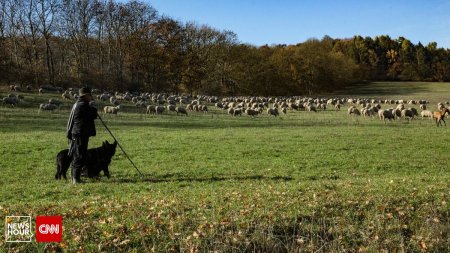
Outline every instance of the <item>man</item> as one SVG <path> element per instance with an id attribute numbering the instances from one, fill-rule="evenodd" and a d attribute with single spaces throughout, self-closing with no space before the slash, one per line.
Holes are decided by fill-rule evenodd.
<path id="1" fill-rule="evenodd" d="M 97 117 L 97 109 L 92 106 L 93 98 L 90 89 L 86 87 L 84 87 L 79 90 L 79 97 L 77 101 L 73 106 L 67 126 L 67 137 L 70 141 L 69 156 L 73 156 L 72 169 L 72 181 L 74 184 L 81 183 L 81 178 L 80 180 L 82 166 L 85 166 L 86 160 L 89 137 L 97 135 L 94 121 Z"/>

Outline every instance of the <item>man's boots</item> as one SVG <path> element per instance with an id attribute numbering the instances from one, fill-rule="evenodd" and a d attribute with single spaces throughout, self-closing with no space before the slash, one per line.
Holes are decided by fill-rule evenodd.
<path id="1" fill-rule="evenodd" d="M 72 183 L 75 184 L 79 183 L 83 183 L 83 181 L 81 179 L 81 170 L 79 169 L 75 169 L 73 166 L 72 169 Z"/>

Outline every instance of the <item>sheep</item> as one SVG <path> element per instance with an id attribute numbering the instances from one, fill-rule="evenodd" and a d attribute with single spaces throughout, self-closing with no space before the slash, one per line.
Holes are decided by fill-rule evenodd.
<path id="1" fill-rule="evenodd" d="M 390 121 L 396 118 L 394 116 L 392 113 L 392 111 L 388 110 L 379 110 L 378 113 L 380 120 L 386 121 L 384 120 L 388 119 Z"/>
<path id="2" fill-rule="evenodd" d="M 421 113 L 421 117 L 424 118 L 429 117 L 431 120 L 433 117 L 433 112 L 432 112 L 428 110 L 423 110 Z"/>
<path id="3" fill-rule="evenodd" d="M 441 125 L 441 121 L 445 123 L 444 124 L 446 127 L 446 123 L 444 119 L 446 115 L 450 114 L 450 110 L 447 108 L 444 109 L 444 110 L 436 112 L 433 112 L 433 117 L 434 117 L 436 122 L 436 126 L 440 126 Z"/>
<path id="4" fill-rule="evenodd" d="M 151 114 L 149 113 L 153 114 L 156 114 L 156 107 L 153 105 L 148 105 L 147 107 L 146 114 Z"/>
<path id="5" fill-rule="evenodd" d="M 3 101 L 4 104 L 8 104 L 12 106 L 13 107 L 14 107 L 19 103 L 19 99 L 16 97 L 4 97 L 2 101 Z"/>
<path id="6" fill-rule="evenodd" d="M 405 109 L 404 105 L 405 104 L 401 103 L 397 106 L 396 110 L 397 109 L 401 111 Z"/>
<path id="7" fill-rule="evenodd" d="M 400 118 L 401 116 L 401 110 L 400 110 L 397 108 L 392 110 L 392 115 L 393 113 L 394 118 Z"/>
<path id="8" fill-rule="evenodd" d="M 241 116 L 242 114 L 242 109 L 240 108 L 235 108 L 233 114 L 233 116 L 237 116 L 237 115 Z"/>
<path id="9" fill-rule="evenodd" d="M 155 110 L 156 108 L 156 114 L 162 114 L 164 112 L 165 108 L 164 106 L 156 106 Z"/>
<path id="10" fill-rule="evenodd" d="M 407 118 L 412 119 L 414 118 L 414 112 L 412 110 L 408 109 L 405 109 L 401 111 L 401 117 L 405 119 Z"/>
<path id="11" fill-rule="evenodd" d="M 171 111 L 175 112 L 176 110 L 176 106 L 171 104 L 167 105 L 167 111 L 171 112 L 169 111 Z"/>
<path id="12" fill-rule="evenodd" d="M 229 108 L 227 111 L 229 115 L 234 115 L 234 108 Z"/>
<path id="13" fill-rule="evenodd" d="M 70 94 L 66 91 L 67 92 L 62 93 L 61 96 L 63 100 L 70 99 L 71 99 L 71 98 Z"/>
<path id="14" fill-rule="evenodd" d="M 282 107 L 282 109 L 281 110 L 284 115 L 286 115 L 287 112 L 286 107 Z"/>
<path id="15" fill-rule="evenodd" d="M 350 115 L 354 114 L 355 115 L 361 115 L 360 111 L 354 106 L 352 106 L 348 108 L 348 114 Z"/>
<path id="16" fill-rule="evenodd" d="M 259 113 L 259 111 L 253 109 L 247 108 L 245 111 L 246 114 L 253 117 L 258 115 Z"/>
<path id="17" fill-rule="evenodd" d="M 312 111 L 317 112 L 317 110 L 315 106 L 313 105 L 315 104 L 310 104 L 306 106 L 305 107 L 307 111 Z"/>
<path id="18" fill-rule="evenodd" d="M 178 116 L 178 114 L 186 114 L 184 115 L 188 116 L 188 114 L 185 108 L 180 107 L 176 107 L 175 110 Z"/>
<path id="19" fill-rule="evenodd" d="M 445 107 L 443 103 L 438 103 L 437 107 L 439 111 L 441 111 L 445 109 Z"/>
<path id="20" fill-rule="evenodd" d="M 269 116 L 272 115 L 276 117 L 280 115 L 279 114 L 278 109 L 274 107 L 275 108 L 269 108 L 267 109 L 267 113 Z"/>
<path id="21" fill-rule="evenodd" d="M 325 103 L 322 103 L 318 104 L 317 108 L 323 111 L 327 110 L 326 109 L 326 104 Z"/>
<path id="22" fill-rule="evenodd" d="M 198 105 L 194 103 L 193 105 L 192 103 L 187 106 L 190 107 L 193 112 L 198 112 L 199 108 L 198 110 Z"/>
<path id="23" fill-rule="evenodd" d="M 336 111 L 340 111 L 341 104 L 340 103 L 336 103 L 335 108 Z"/>
<path id="24" fill-rule="evenodd" d="M 107 114 L 117 114 L 118 110 L 119 112 L 120 106 L 121 105 L 119 105 L 115 107 L 113 106 L 105 106 L 104 109 L 104 113 Z"/>
<path id="25" fill-rule="evenodd" d="M 62 102 L 55 99 L 49 99 L 49 103 L 48 101 L 49 104 L 53 104 L 57 106 L 59 106 L 63 103 Z"/>
<path id="26" fill-rule="evenodd" d="M 364 108 L 361 110 L 361 114 L 365 117 L 370 117 L 374 115 L 375 113 L 372 107 L 370 108 Z"/>
<path id="27" fill-rule="evenodd" d="M 288 106 L 288 108 L 291 110 L 295 110 L 293 109 L 298 110 L 299 110 L 299 108 L 297 104 L 293 103 L 289 103 Z"/>
<path id="28" fill-rule="evenodd" d="M 205 113 L 209 112 L 208 111 L 208 109 L 207 105 L 200 105 L 199 108 L 199 110 Z"/>
<path id="29" fill-rule="evenodd" d="M 39 109 L 39 113 L 42 110 L 52 111 L 56 109 L 58 106 L 54 104 L 50 103 L 44 104 L 43 102 L 41 105 L 40 103 Z"/>
<path id="30" fill-rule="evenodd" d="M 180 101 L 180 105 L 187 104 L 189 103 L 189 100 L 187 98 L 184 98 L 180 99 L 179 103 Z"/>
<path id="31" fill-rule="evenodd" d="M 138 107 L 146 107 L 147 106 L 147 102 L 143 100 L 139 100 L 141 101 L 136 102 L 135 106 Z"/>
<path id="32" fill-rule="evenodd" d="M 418 116 L 419 115 L 417 109 L 413 108 L 407 108 L 412 111 L 414 116 Z"/>
<path id="33" fill-rule="evenodd" d="M 98 99 L 99 99 L 103 101 L 105 101 L 109 99 L 111 99 L 112 96 L 109 94 L 104 93 L 100 95 L 99 94 Z"/>
<path id="34" fill-rule="evenodd" d="M 110 97 L 110 102 L 113 106 L 114 105 L 118 106 L 120 103 L 120 101 L 115 97 Z"/>
<path id="35" fill-rule="evenodd" d="M 14 91 L 17 92 L 21 92 L 22 90 L 20 86 L 16 85 L 14 87 Z"/>
<path id="36" fill-rule="evenodd" d="M 420 109 L 422 110 L 426 110 L 427 108 L 426 104 L 420 104 Z"/>

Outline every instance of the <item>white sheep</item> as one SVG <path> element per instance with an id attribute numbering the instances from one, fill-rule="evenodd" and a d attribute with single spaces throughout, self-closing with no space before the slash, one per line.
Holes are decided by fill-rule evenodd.
<path id="1" fill-rule="evenodd" d="M 424 110 L 422 111 L 421 112 L 421 117 L 423 118 L 425 118 L 430 117 L 428 118 L 433 119 L 433 112 L 432 112 L 428 110 Z"/>
<path id="2" fill-rule="evenodd" d="M 117 113 L 120 109 L 120 105 L 116 106 L 105 106 L 104 109 L 104 113 L 107 114 L 117 114 Z"/>
<path id="3" fill-rule="evenodd" d="M 148 105 L 147 107 L 146 114 L 151 114 L 149 113 L 153 114 L 156 114 L 156 107 L 153 105 Z"/>

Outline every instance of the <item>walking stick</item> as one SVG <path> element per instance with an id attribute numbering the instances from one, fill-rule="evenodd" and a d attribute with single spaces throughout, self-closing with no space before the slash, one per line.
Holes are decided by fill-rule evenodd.
<path id="1" fill-rule="evenodd" d="M 115 137 L 107 126 L 98 113 L 97 114 L 98 118 L 99 118 L 103 125 L 110 134 L 117 144 L 124 154 L 128 159 L 134 167 L 139 173 L 143 178 L 145 176 L 142 174 L 134 163 L 127 154 Z"/>

